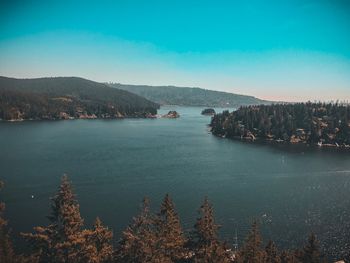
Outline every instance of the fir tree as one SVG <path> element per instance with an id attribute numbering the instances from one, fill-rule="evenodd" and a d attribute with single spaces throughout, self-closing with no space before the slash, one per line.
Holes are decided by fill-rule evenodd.
<path id="1" fill-rule="evenodd" d="M 304 247 L 301 254 L 302 254 L 302 258 L 301 258 L 303 262 L 314 263 L 320 263 L 321 261 L 319 246 L 318 242 L 315 235 L 313 233 L 309 236 L 307 245 L 305 246 Z"/>
<path id="2" fill-rule="evenodd" d="M 83 256 L 86 263 L 107 263 L 112 261 L 113 257 L 113 248 L 112 243 L 113 233 L 106 227 L 104 227 L 100 219 L 97 217 L 94 225 L 92 230 L 83 230 L 83 234 L 86 244 L 84 247 Z"/>
<path id="3" fill-rule="evenodd" d="M 283 250 L 280 256 L 281 262 L 282 263 L 300 263 L 300 261 L 297 256 L 297 252 L 292 251 L 288 251 L 284 250 L 284 252 Z"/>
<path id="4" fill-rule="evenodd" d="M 174 205 L 169 195 L 167 194 L 164 199 L 162 204 L 160 212 L 158 216 L 157 225 L 157 238 L 158 242 L 157 251 L 163 258 L 163 260 L 170 260 L 175 261 L 180 259 L 184 257 L 184 247 L 186 240 L 182 231 L 179 218 L 175 210 Z"/>
<path id="5" fill-rule="evenodd" d="M 52 198 L 51 214 L 47 218 L 51 221 L 48 227 L 34 227 L 35 233 L 33 234 L 22 234 L 26 239 L 31 242 L 35 255 L 39 257 L 39 262 L 60 262 L 65 263 L 76 262 L 80 262 L 82 257 L 81 253 L 85 244 L 85 240 L 82 234 L 81 229 L 83 225 L 83 220 L 80 215 L 79 209 L 79 205 L 73 193 L 71 185 L 66 175 L 63 175 L 61 183 L 58 193 Z"/>
<path id="6" fill-rule="evenodd" d="M 265 251 L 261 248 L 262 243 L 262 239 L 259 232 L 258 225 L 257 221 L 254 221 L 250 232 L 247 237 L 246 241 L 241 249 L 238 254 L 238 261 L 244 263 L 262 263 L 265 261 L 266 255 Z"/>
<path id="7" fill-rule="evenodd" d="M 0 262 L 9 262 L 7 263 L 16 262 L 17 260 L 14 251 L 11 239 L 10 238 L 10 233 L 7 227 L 7 220 L 5 220 L 4 216 L 3 216 L 5 208 L 5 203 L 1 202 L 0 203 Z M 0 190 L 2 189 L 4 184 L 1 180 L 0 183 Z"/>
<path id="8" fill-rule="evenodd" d="M 278 250 L 274 242 L 270 240 L 265 248 L 266 256 L 266 263 L 280 263 L 281 261 L 280 257 L 278 253 Z"/>
<path id="9" fill-rule="evenodd" d="M 152 262 L 156 262 L 157 255 L 155 253 L 155 248 L 157 240 L 155 231 L 154 226 L 154 216 L 150 213 L 149 202 L 148 198 L 143 199 L 143 203 L 140 215 L 133 219 L 133 223 L 122 233 L 122 238 L 115 256 L 117 262 L 130 263 Z"/>
<path id="10" fill-rule="evenodd" d="M 195 227 L 192 239 L 192 243 L 194 251 L 194 261 L 197 262 L 209 263 L 210 262 L 229 262 L 229 256 L 226 252 L 224 247 L 218 239 L 217 234 L 219 227 L 215 222 L 213 210 L 212 206 L 206 197 L 199 211 L 200 215 L 194 227 Z"/>

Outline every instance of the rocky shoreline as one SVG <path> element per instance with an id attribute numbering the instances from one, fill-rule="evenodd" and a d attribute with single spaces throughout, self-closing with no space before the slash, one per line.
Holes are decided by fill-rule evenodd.
<path id="1" fill-rule="evenodd" d="M 220 138 L 236 140 L 245 142 L 258 143 L 262 143 L 278 144 L 283 145 L 281 144 L 288 145 L 300 145 L 311 146 L 321 148 L 330 148 L 343 149 L 350 150 L 350 145 L 344 144 L 340 144 L 340 145 L 336 143 L 334 144 L 328 143 L 324 143 L 320 142 L 315 144 L 311 144 L 305 141 L 297 141 L 299 142 L 293 141 L 288 141 L 280 139 L 273 139 L 254 137 L 255 138 L 244 136 L 236 136 L 228 137 L 225 135 L 219 135 L 215 134 L 210 130 L 211 133 L 215 136 Z"/>
<path id="2" fill-rule="evenodd" d="M 114 119 L 137 118 L 148 119 L 167 118 L 173 119 L 181 117 L 179 113 L 175 111 L 170 111 L 166 114 L 160 115 L 161 114 L 141 113 L 136 113 L 132 115 L 128 115 L 117 112 L 115 115 L 105 114 L 98 115 L 94 114 L 89 114 L 85 112 L 81 113 L 76 113 L 74 117 L 65 112 L 60 112 L 56 117 L 48 116 L 44 116 L 40 118 L 22 118 L 21 114 L 17 114 L 18 118 L 6 120 L 7 119 L 0 119 L 0 121 L 7 122 L 11 122 L 34 121 L 41 121 L 48 120 L 52 121 L 61 120 L 72 120 L 85 119 L 89 120 L 94 119 Z"/>
<path id="3" fill-rule="evenodd" d="M 89 120 L 94 119 L 122 119 L 129 118 L 127 119 L 134 118 L 151 119 L 158 118 L 158 115 L 148 114 L 125 115 L 119 114 L 121 115 L 109 116 L 99 116 L 95 114 L 87 114 L 85 115 L 76 116 L 58 117 L 51 117 L 47 116 L 34 118 L 26 118 L 6 119 L 1 119 L 0 117 L 0 122 L 12 122 L 33 121 L 43 121 L 48 120 L 52 121 L 63 120 L 74 120 L 85 119 Z"/>

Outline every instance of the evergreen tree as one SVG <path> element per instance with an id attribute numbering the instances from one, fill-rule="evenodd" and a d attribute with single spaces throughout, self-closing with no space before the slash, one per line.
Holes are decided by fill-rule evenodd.
<path id="1" fill-rule="evenodd" d="M 112 243 L 113 233 L 106 227 L 104 227 L 100 219 L 97 217 L 94 225 L 92 230 L 83 230 L 83 234 L 86 244 L 84 247 L 83 256 L 85 263 L 105 263 L 112 262 L 113 256 L 113 248 Z"/>
<path id="2" fill-rule="evenodd" d="M 157 262 L 157 256 L 155 250 L 157 240 L 156 233 L 154 227 L 154 216 L 150 213 L 149 202 L 148 198 L 143 199 L 143 203 L 140 215 L 134 218 L 132 223 L 122 234 L 122 238 L 115 256 L 117 262 L 130 263 L 153 262 Z"/>
<path id="3" fill-rule="evenodd" d="M 300 261 L 297 256 L 297 252 L 286 251 L 282 251 L 281 256 L 280 254 L 281 263 L 300 263 Z"/>
<path id="4" fill-rule="evenodd" d="M 199 211 L 200 215 L 196 222 L 190 242 L 186 244 L 186 239 L 182 230 L 179 219 L 170 196 L 166 195 L 161 205 L 160 212 L 156 218 L 150 211 L 149 200 L 145 198 L 139 215 L 133 219 L 133 223 L 125 230 L 117 250 L 114 255 L 112 243 L 113 233 L 97 218 L 91 230 L 82 230 L 83 220 L 80 215 L 79 206 L 67 177 L 63 176 L 59 191 L 52 199 L 52 211 L 49 217 L 50 223 L 48 227 L 35 227 L 35 234 L 23 234 L 32 244 L 34 252 L 31 256 L 15 256 L 7 227 L 7 222 L 3 216 L 5 207 L 4 203 L 0 203 L 0 263 L 88 263 L 108 263 L 112 262 L 139 263 L 147 262 L 152 263 L 192 262 L 211 263 L 224 263 L 233 261 L 240 263 L 322 263 L 318 241 L 313 233 L 309 236 L 307 245 L 301 250 L 297 250 L 293 252 L 284 251 L 279 255 L 276 245 L 270 240 L 264 250 L 262 246 L 262 239 L 259 232 L 258 223 L 254 222 L 245 242 L 237 254 L 233 256 L 218 239 L 218 231 L 219 227 L 215 222 L 213 208 L 206 197 Z M 0 180 L 0 189 L 4 186 Z"/>
<path id="5" fill-rule="evenodd" d="M 238 254 L 238 261 L 244 263 L 261 263 L 265 262 L 266 257 L 266 253 L 262 248 L 262 239 L 259 232 L 258 225 L 257 221 L 254 221 L 250 232 L 248 235 L 246 240 Z"/>
<path id="6" fill-rule="evenodd" d="M 35 255 L 39 257 L 39 262 L 50 262 L 61 263 L 80 262 L 82 257 L 81 253 L 85 244 L 85 240 L 82 234 L 81 229 L 83 225 L 83 220 L 80 215 L 79 205 L 73 193 L 71 185 L 66 175 L 63 175 L 61 183 L 58 193 L 52 198 L 51 214 L 47 218 L 51 221 L 48 227 L 34 227 L 35 233 L 23 234 L 26 239 L 31 242 Z"/>
<path id="7" fill-rule="evenodd" d="M 5 208 L 5 203 L 1 202 L 0 203 L 0 262 L 6 262 L 10 263 L 12 262 L 16 262 L 16 255 L 15 255 L 11 239 L 10 240 L 10 235 L 9 231 L 7 227 L 7 220 L 5 220 L 4 216 L 3 216 Z M 0 183 L 0 190 L 2 189 L 4 184 L 1 180 Z"/>
<path id="8" fill-rule="evenodd" d="M 302 262 L 315 263 L 320 263 L 321 261 L 319 246 L 318 242 L 315 235 L 313 233 L 309 236 L 307 245 L 303 248 L 301 255 Z"/>
<path id="9" fill-rule="evenodd" d="M 160 212 L 158 216 L 157 225 L 157 238 L 158 242 L 157 251 L 164 259 L 174 261 L 178 260 L 184 257 L 185 252 L 184 247 L 186 241 L 181 227 L 179 218 L 175 210 L 174 205 L 169 195 L 167 194 L 164 199 L 162 204 Z"/>
<path id="10" fill-rule="evenodd" d="M 278 250 L 274 242 L 270 240 L 265 248 L 266 256 L 266 258 L 265 262 L 268 263 L 280 263 L 281 261 L 280 257 L 278 253 Z"/>
<path id="11" fill-rule="evenodd" d="M 218 239 L 217 234 L 219 227 L 215 222 L 213 210 L 212 206 L 206 197 L 199 211 L 200 215 L 194 227 L 195 229 L 192 238 L 192 244 L 194 252 L 194 261 L 203 263 L 216 262 L 229 262 L 229 256 L 225 249 L 223 245 Z"/>

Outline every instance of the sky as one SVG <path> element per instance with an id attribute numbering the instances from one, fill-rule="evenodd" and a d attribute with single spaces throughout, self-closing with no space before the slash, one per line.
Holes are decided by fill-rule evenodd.
<path id="1" fill-rule="evenodd" d="M 330 100 L 350 101 L 350 0 L 236 0 L 223 1 L 159 0 L 70 1 L 36 0 L 0 0 L 0 75 L 19 78 L 27 78 L 65 76 L 77 76 L 101 82 L 115 82 L 129 84 L 170 85 L 194 87 L 251 95 L 264 99 L 285 101 Z"/>

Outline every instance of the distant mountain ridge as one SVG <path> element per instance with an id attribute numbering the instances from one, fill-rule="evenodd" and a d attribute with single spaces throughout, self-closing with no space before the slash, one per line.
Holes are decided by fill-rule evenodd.
<path id="1" fill-rule="evenodd" d="M 77 77 L 59 77 L 47 78 L 25 79 L 19 79 L 4 77 L 0 77 L 0 118 L 7 120 L 32 119 L 93 118 L 141 117 L 146 117 L 157 113 L 159 105 L 135 94 L 122 90 L 116 89 L 104 84 Z"/>
<path id="2" fill-rule="evenodd" d="M 219 107 L 237 107 L 247 105 L 267 104 L 271 104 L 271 102 L 259 99 L 252 96 L 242 95 L 219 91 L 209 90 L 198 88 L 167 86 L 158 86 L 136 85 L 130 85 L 115 83 L 109 83 L 109 86 L 128 91 L 146 98 L 162 105 L 196 106 Z"/>

